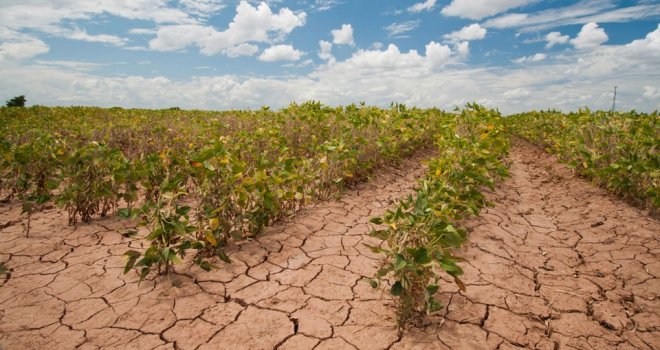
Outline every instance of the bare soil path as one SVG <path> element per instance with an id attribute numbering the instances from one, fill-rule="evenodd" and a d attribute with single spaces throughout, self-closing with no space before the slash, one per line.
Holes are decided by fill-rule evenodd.
<path id="1" fill-rule="evenodd" d="M 468 223 L 472 230 L 468 247 L 464 250 L 467 292 L 459 292 L 449 282 L 441 287 L 445 310 L 426 327 L 407 331 L 400 338 L 393 322 L 393 302 L 383 293 L 373 290 L 362 278 L 372 276 L 381 259 L 364 247 L 363 243 L 379 244 L 368 236 L 370 217 L 383 213 L 394 201 L 412 192 L 416 179 L 425 173 L 421 161 L 429 155 L 419 154 L 398 167 L 384 170 L 372 180 L 346 193 L 341 200 L 321 203 L 270 229 L 256 240 L 242 243 L 230 252 L 233 262 L 209 273 L 187 266 L 177 266 L 178 274 L 138 284 L 135 274 L 123 275 L 121 254 L 130 246 L 139 247 L 141 241 L 124 238 L 116 231 L 132 223 L 109 218 L 73 228 L 66 225 L 66 216 L 54 209 L 34 216 L 32 234 L 26 239 L 18 205 L 0 207 L 0 225 L 13 221 L 17 222 L 0 230 L 0 260 L 13 270 L 11 276 L 0 288 L 0 348 L 7 349 L 346 349 L 476 349 L 524 347 L 546 349 L 660 349 L 660 223 L 576 177 L 543 152 L 526 144 L 519 144 L 511 150 L 512 174 L 491 197 L 496 207 L 484 210 L 482 216 Z"/>

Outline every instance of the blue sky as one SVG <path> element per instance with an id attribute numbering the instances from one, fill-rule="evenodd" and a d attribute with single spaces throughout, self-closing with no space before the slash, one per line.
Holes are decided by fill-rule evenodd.
<path id="1" fill-rule="evenodd" d="M 26 94 L 29 104 L 56 105 L 87 105 L 162 108 L 174 106 L 204 109 L 258 108 L 264 105 L 278 107 L 313 99 L 331 105 L 358 103 L 387 106 L 393 101 L 422 107 L 454 108 L 472 100 L 499 109 L 505 113 L 550 108 L 573 110 L 586 106 L 593 109 L 609 109 L 614 85 L 618 86 L 618 105 L 621 109 L 660 110 L 660 1 L 561 0 L 429 0 L 407 1 L 375 0 L 286 0 L 256 1 L 212 0 L 3 0 L 0 4 L 0 99 Z"/>

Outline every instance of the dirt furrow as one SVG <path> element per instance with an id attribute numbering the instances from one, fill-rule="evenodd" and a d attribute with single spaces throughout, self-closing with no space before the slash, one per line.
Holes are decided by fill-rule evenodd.
<path id="1" fill-rule="evenodd" d="M 74 229 L 66 225 L 66 216 L 54 210 L 34 216 L 30 238 L 24 237 L 24 221 L 0 229 L 0 258 L 14 271 L 0 291 L 0 348 L 38 349 L 42 348 L 201 349 L 490 349 L 520 348 L 559 349 L 660 349 L 660 305 L 658 301 L 660 265 L 660 223 L 575 176 L 545 153 L 526 143 L 517 143 L 511 151 L 511 177 L 499 185 L 497 191 L 489 195 L 495 205 L 470 222 L 470 242 L 463 252 L 467 292 L 459 292 L 448 278 L 441 288 L 445 309 L 425 326 L 398 334 L 393 318 L 393 302 L 382 292 L 373 290 L 363 278 L 372 276 L 381 259 L 362 244 L 380 244 L 369 236 L 369 218 L 378 215 L 411 191 L 424 170 L 420 161 L 429 155 L 419 154 L 397 168 L 384 169 L 372 180 L 346 193 L 340 200 L 320 203 L 267 230 L 267 234 L 233 247 L 229 255 L 234 262 L 208 273 L 187 265 L 177 267 L 178 274 L 138 283 L 135 274 L 123 275 L 121 254 L 129 247 L 140 248 L 141 240 L 124 238 L 117 232 L 132 223 L 111 218 Z M 15 221 L 21 208 L 4 206 L 0 212 Z"/>
<path id="2" fill-rule="evenodd" d="M 464 264 L 467 292 L 452 291 L 444 293 L 443 300 L 448 307 L 429 327 L 407 333 L 392 349 L 507 349 L 518 348 L 553 349 L 660 349 L 660 242 L 660 224 L 644 212 L 630 206 L 584 180 L 575 177 L 570 171 L 540 149 L 521 141 L 513 147 L 511 154 L 511 177 L 498 186 L 496 193 L 489 196 L 495 205 L 483 211 L 480 217 L 470 222 L 470 241 L 463 253 L 468 262 Z"/>
<path id="3" fill-rule="evenodd" d="M 34 215 L 30 237 L 25 238 L 25 222 L 19 221 L 0 230 L 0 257 L 13 271 L 7 283 L 0 288 L 0 348 L 13 349 L 84 349 L 107 348 L 136 349 L 291 349 L 386 348 L 399 339 L 394 325 L 391 301 L 370 287 L 363 278 L 372 276 L 381 258 L 362 245 L 381 243 L 368 236 L 370 218 L 381 214 L 397 200 L 412 192 L 417 180 L 425 171 L 422 161 L 431 155 L 423 152 L 403 162 L 400 167 L 383 169 L 372 180 L 349 191 L 339 200 L 322 202 L 297 214 L 288 221 L 269 228 L 265 234 L 254 240 L 242 242 L 230 249 L 231 264 L 218 263 L 219 269 L 207 273 L 189 265 L 177 266 L 177 274 L 138 284 L 135 274 L 122 275 L 122 254 L 128 247 L 141 248 L 142 240 L 123 238 L 119 232 L 135 223 L 110 218 L 74 228 L 66 225 L 66 215 L 54 209 Z M 3 216 L 18 218 L 20 207 L 2 207 Z"/>

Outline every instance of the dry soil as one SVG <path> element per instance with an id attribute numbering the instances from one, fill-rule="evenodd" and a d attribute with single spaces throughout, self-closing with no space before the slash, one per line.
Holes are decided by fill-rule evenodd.
<path id="1" fill-rule="evenodd" d="M 384 169 L 375 178 L 347 192 L 340 200 L 320 203 L 269 229 L 264 235 L 231 248 L 232 264 L 219 263 L 219 269 L 207 273 L 189 264 L 177 266 L 175 274 L 138 283 L 135 273 L 122 274 L 123 254 L 129 246 L 139 250 L 142 240 L 122 237 L 119 231 L 136 223 L 111 217 L 75 227 L 67 226 L 65 213 L 53 209 L 34 215 L 30 237 L 25 237 L 25 220 L 19 217 L 20 207 L 17 203 L 0 206 L 0 260 L 12 269 L 10 278 L 0 282 L 0 348 L 7 349 L 355 349 L 506 349 L 517 348 L 560 349 L 660 349 L 660 222 L 577 177 L 553 158 L 530 144 L 518 142 L 511 151 L 511 175 L 489 196 L 495 205 L 467 223 L 471 231 L 469 244 L 463 249 L 466 292 L 461 292 L 448 281 L 441 286 L 441 298 L 446 308 L 425 327 L 407 330 L 400 336 L 394 324 L 394 303 L 385 293 L 371 288 L 363 279 L 372 276 L 382 259 L 362 245 L 381 243 L 368 236 L 369 218 L 381 214 L 398 199 L 410 194 L 425 169 L 421 162 L 430 155 L 420 153 L 397 168 Z"/>

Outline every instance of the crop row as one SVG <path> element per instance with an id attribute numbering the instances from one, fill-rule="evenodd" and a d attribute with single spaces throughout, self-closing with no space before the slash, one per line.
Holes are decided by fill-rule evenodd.
<path id="1" fill-rule="evenodd" d="M 398 324 L 403 327 L 415 314 L 424 313 L 431 314 L 441 309 L 442 305 L 434 297 L 445 274 L 449 275 L 461 290 L 466 289 L 459 277 L 463 272 L 457 263 L 463 260 L 454 253 L 467 240 L 467 232 L 459 225 L 467 216 L 476 215 L 488 203 L 481 191 L 486 188 L 492 189 L 496 180 L 507 175 L 508 171 L 503 159 L 508 152 L 509 142 L 500 113 L 477 105 L 468 105 L 456 118 L 444 120 L 435 137 L 439 155 L 429 162 L 428 171 L 415 194 L 402 201 L 395 208 L 388 210 L 384 216 L 371 219 L 378 227 L 370 234 L 387 242 L 385 247 L 375 246 L 370 248 L 375 252 L 385 254 L 386 260 L 370 284 L 376 289 L 383 279 L 390 283 L 389 290 L 398 302 L 397 313 Z"/>
<path id="2" fill-rule="evenodd" d="M 155 269 L 166 272 L 192 249 L 196 264 L 207 270 L 213 267 L 206 258 L 214 255 L 228 261 L 223 248 L 232 241 L 256 235 L 272 222 L 294 212 L 310 201 L 330 196 L 347 184 L 361 180 L 382 164 L 395 161 L 417 149 L 431 145 L 440 128 L 455 116 L 436 110 L 409 109 L 399 104 L 387 109 L 353 105 L 334 109 L 311 102 L 279 110 L 212 112 L 171 110 L 157 111 L 75 107 L 67 108 L 0 108 L 0 196 L 4 200 L 19 199 L 28 216 L 49 202 L 66 209 L 71 224 L 118 212 L 123 217 L 139 217 L 148 230 L 149 247 L 145 252 L 127 251 L 126 273 L 136 267 L 142 279 Z"/>
<path id="3" fill-rule="evenodd" d="M 592 179 L 595 183 L 638 204 L 645 205 L 656 211 L 660 204 L 660 125 L 657 111 L 649 114 L 635 112 L 615 113 L 599 111 L 579 110 L 581 111 L 566 114 L 556 111 L 530 112 L 508 117 L 507 122 L 512 132 L 542 146 L 559 157 L 580 174 Z"/>

